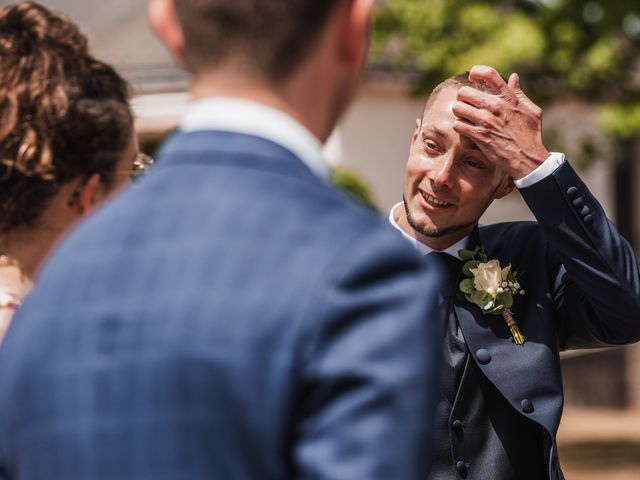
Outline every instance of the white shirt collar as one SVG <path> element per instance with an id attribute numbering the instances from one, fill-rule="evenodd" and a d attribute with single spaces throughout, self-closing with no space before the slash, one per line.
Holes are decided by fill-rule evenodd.
<path id="1" fill-rule="evenodd" d="M 319 177 L 327 181 L 330 177 L 329 169 L 322 157 L 322 146 L 318 139 L 295 119 L 286 113 L 260 103 L 239 98 L 221 97 L 210 97 L 193 102 L 188 108 L 181 121 L 179 128 L 185 132 L 205 130 L 213 130 L 247 134 L 266 139 L 278 144 L 287 149 L 299 158 Z"/>
<path id="2" fill-rule="evenodd" d="M 421 242 L 408 234 L 399 226 L 394 217 L 394 215 L 398 208 L 404 208 L 404 203 L 400 202 L 391 209 L 388 219 L 392 226 L 398 230 L 422 255 L 426 255 L 435 251 L 437 251 Z M 442 251 L 458 259 L 459 260 L 458 251 L 467 247 L 469 236 L 468 235 L 450 247 Z"/>

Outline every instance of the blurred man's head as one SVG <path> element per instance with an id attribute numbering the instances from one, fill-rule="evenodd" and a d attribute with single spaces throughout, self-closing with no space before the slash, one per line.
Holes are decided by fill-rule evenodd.
<path id="1" fill-rule="evenodd" d="M 187 62 L 190 70 L 195 71 L 213 69 L 229 61 L 242 61 L 254 70 L 254 74 L 261 74 L 275 82 L 287 77 L 313 46 L 333 9 L 340 0 L 175 0 L 175 8 L 184 36 Z"/>
<path id="2" fill-rule="evenodd" d="M 320 137 L 326 137 L 355 92 L 364 62 L 368 44 L 370 15 L 375 0 L 150 0 L 150 17 L 155 30 L 174 53 L 194 75 L 196 80 L 225 77 L 232 86 L 252 88 L 267 87 L 292 103 L 308 103 L 313 96 L 321 99 L 327 107 L 315 114 L 327 117 L 317 133 Z M 308 106 L 306 115 L 312 115 Z"/>
<path id="3" fill-rule="evenodd" d="M 405 215 L 401 216 L 400 225 L 413 231 L 415 237 L 434 248 L 441 250 L 454 244 L 472 231 L 481 216 L 493 200 L 505 196 L 514 188 L 512 179 L 490 162 L 475 144 L 455 131 L 453 125 L 456 118 L 451 108 L 461 86 L 470 86 L 485 91 L 490 91 L 485 84 L 470 81 L 466 73 L 451 78 L 436 87 L 426 102 L 422 118 L 416 121 L 407 167 L 404 194 Z"/>

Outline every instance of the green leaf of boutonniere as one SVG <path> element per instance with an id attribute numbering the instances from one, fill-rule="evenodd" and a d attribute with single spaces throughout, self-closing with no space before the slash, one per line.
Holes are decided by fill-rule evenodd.
<path id="1" fill-rule="evenodd" d="M 478 267 L 479 266 L 481 262 L 478 260 L 471 260 L 466 262 L 463 266 L 463 274 L 468 277 L 474 277 L 473 273 L 471 271 L 472 267 L 474 269 Z"/>
<path id="2" fill-rule="evenodd" d="M 505 308 L 511 308 L 513 305 L 514 301 L 513 296 L 510 292 L 505 292 L 498 294 L 496 297 L 496 303 L 501 305 Z"/>
<path id="3" fill-rule="evenodd" d="M 463 249 L 458 251 L 458 253 L 459 257 L 463 260 L 469 260 L 473 259 L 478 252 L 478 246 L 475 251 L 467 250 Z"/>
<path id="4" fill-rule="evenodd" d="M 466 278 L 460 282 L 459 288 L 463 293 L 467 295 L 471 295 L 475 290 L 473 279 L 469 278 Z"/>

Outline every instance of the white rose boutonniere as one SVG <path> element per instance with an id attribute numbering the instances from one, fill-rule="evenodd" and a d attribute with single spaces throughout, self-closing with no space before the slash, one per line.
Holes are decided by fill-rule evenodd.
<path id="1" fill-rule="evenodd" d="M 518 273 L 512 270 L 511 265 L 502 268 L 497 259 L 488 260 L 483 248 L 478 246 L 473 250 L 459 250 L 459 256 L 466 262 L 463 266 L 463 274 L 467 277 L 460 282 L 459 288 L 469 302 L 476 304 L 485 314 L 500 315 L 504 318 L 516 344 L 522 346 L 525 342 L 525 338 L 519 329 L 510 310 L 514 302 L 515 295 L 525 295 L 518 281 Z"/>

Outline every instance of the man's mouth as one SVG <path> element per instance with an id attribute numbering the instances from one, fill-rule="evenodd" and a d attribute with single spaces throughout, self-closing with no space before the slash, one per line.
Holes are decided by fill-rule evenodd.
<path id="1" fill-rule="evenodd" d="M 427 192 L 421 191 L 420 190 L 420 194 L 425 202 L 430 205 L 436 207 L 447 207 L 452 206 L 452 204 L 426 193 Z"/>

